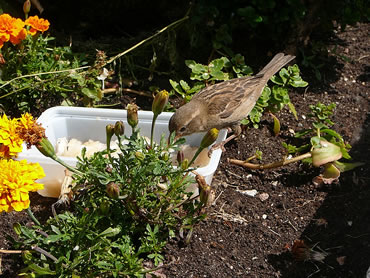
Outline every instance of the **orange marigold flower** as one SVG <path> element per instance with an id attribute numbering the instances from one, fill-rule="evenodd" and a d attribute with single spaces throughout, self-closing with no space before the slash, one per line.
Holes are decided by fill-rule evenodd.
<path id="1" fill-rule="evenodd" d="M 23 141 L 18 132 L 18 128 L 19 124 L 18 119 L 10 119 L 4 114 L 0 119 L 0 158 L 9 158 L 16 155 L 22 151 L 22 145 Z"/>
<path id="2" fill-rule="evenodd" d="M 9 14 L 1 14 L 0 17 L 0 48 L 2 47 L 5 42 L 10 41 L 14 44 L 17 44 L 26 37 L 27 33 L 25 29 L 24 30 L 25 23 L 20 19 L 11 17 Z"/>
<path id="3" fill-rule="evenodd" d="M 25 22 L 25 24 L 31 27 L 29 31 L 29 32 L 31 35 L 35 35 L 37 31 L 44 32 L 48 30 L 50 25 L 49 21 L 45 19 L 40 18 L 37 16 L 30 16 Z"/>
<path id="4" fill-rule="evenodd" d="M 43 184 L 36 183 L 35 180 L 45 177 L 45 174 L 41 166 L 37 163 L 29 163 L 25 160 L 20 161 L 0 159 L 0 212 L 4 211 L 9 212 L 13 210 L 20 211 L 29 207 L 30 203 L 29 196 L 29 192 L 33 192 L 43 188 Z"/>
<path id="5" fill-rule="evenodd" d="M 27 148 L 29 148 L 33 145 L 37 145 L 42 139 L 43 138 L 45 138 L 45 129 L 38 123 L 33 119 L 33 116 L 28 113 L 24 113 L 21 118 L 19 118 L 18 132 L 21 138 L 26 142 Z"/>

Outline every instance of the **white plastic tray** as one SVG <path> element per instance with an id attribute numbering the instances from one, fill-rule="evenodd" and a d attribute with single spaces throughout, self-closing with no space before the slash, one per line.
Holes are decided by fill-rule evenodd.
<path id="1" fill-rule="evenodd" d="M 52 144 L 55 145 L 58 138 L 66 137 L 68 140 L 75 138 L 83 142 L 90 139 L 106 143 L 106 138 L 105 128 L 107 124 L 112 124 L 121 119 L 125 125 L 125 136 L 131 136 L 131 128 L 127 122 L 127 110 L 89 108 L 57 106 L 46 110 L 37 120 L 46 130 L 46 135 Z M 38 192 L 44 196 L 49 196 L 58 197 L 60 191 L 60 187 L 65 175 L 63 167 L 51 159 L 44 156 L 34 147 L 28 150 L 23 145 L 23 151 L 18 156 L 18 160 L 26 159 L 30 162 L 39 162 L 45 171 L 46 177 L 38 181 L 46 187 Z M 222 151 L 218 149 L 213 152 L 209 163 L 206 167 L 198 168 L 196 171 L 205 177 L 207 183 L 211 184 L 214 173 L 218 166 L 221 157 Z M 155 129 L 154 141 L 159 141 L 163 133 L 169 136 L 168 125 L 169 120 L 173 113 L 163 112 L 157 119 Z M 138 111 L 140 134 L 144 136 L 150 137 L 150 132 L 153 113 L 148 111 Z M 186 144 L 198 147 L 205 133 L 200 133 L 186 137 Z M 75 167 L 77 160 L 74 158 L 61 156 L 60 158 L 70 165 Z M 217 142 L 223 141 L 226 138 L 227 132 L 221 129 Z M 111 140 L 116 140 L 115 135 Z"/>

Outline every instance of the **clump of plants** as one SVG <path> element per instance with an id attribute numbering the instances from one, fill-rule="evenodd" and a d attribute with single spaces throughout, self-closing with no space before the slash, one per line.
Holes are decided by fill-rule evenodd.
<path id="1" fill-rule="evenodd" d="M 260 152 L 254 156 L 244 161 L 234 159 L 230 159 L 231 163 L 253 169 L 268 169 L 280 167 L 294 162 L 301 161 L 312 164 L 315 167 L 324 167 L 323 173 L 314 178 L 314 182 L 318 184 L 329 184 L 335 181 L 339 178 L 341 172 L 350 170 L 363 164 L 352 162 L 353 163 L 338 161 L 343 158 L 347 160 L 351 159 L 349 152 L 351 146 L 345 142 L 341 135 L 331 128 L 335 123 L 330 119 L 336 106 L 334 103 L 326 105 L 319 102 L 315 105 L 310 105 L 311 112 L 308 116 L 313 118 L 312 128 L 295 132 L 295 138 L 301 138 L 303 143 L 309 136 L 309 143 L 304 143 L 299 146 L 292 145 L 285 142 L 283 144 L 289 154 L 300 154 L 292 158 L 285 158 L 280 161 L 267 164 L 257 164 L 249 162 L 256 158 L 261 159 L 261 154 Z"/>
<path id="2" fill-rule="evenodd" d="M 69 104 L 79 102 L 89 105 L 102 99 L 101 82 L 97 79 L 102 72 L 102 66 L 106 60 L 102 52 L 98 52 L 95 64 L 91 67 L 86 66 L 87 62 L 83 56 L 72 53 L 71 46 L 58 47 L 52 44 L 53 38 L 46 34 L 50 26 L 50 21 L 36 16 L 28 16 L 30 6 L 24 5 L 24 11 L 27 19 L 14 18 L 8 14 L 0 14 L 0 99 L 5 100 L 1 107 L 3 111 L 13 111 L 13 115 L 32 111 L 58 104 L 65 100 L 63 104 Z"/>
<path id="3" fill-rule="evenodd" d="M 146 273 L 154 271 L 163 260 L 162 250 L 168 240 L 178 232 L 189 242 L 194 225 L 206 216 L 204 208 L 209 205 L 212 197 L 212 190 L 200 175 L 191 175 L 191 164 L 179 153 L 178 158 L 180 167 L 174 167 L 169 153 L 178 150 L 180 144 L 184 143 L 184 139 L 174 141 L 175 133 L 167 139 L 164 135 L 158 143 L 153 141 L 147 142 L 140 132 L 136 105 L 132 104 L 128 107 L 127 121 L 133 130 L 130 137 L 125 136 L 125 127 L 122 120 L 106 127 L 107 149 L 87 158 L 84 149 L 75 168 L 65 165 L 55 154 L 54 148 L 45 137 L 34 144 L 45 155 L 63 164 L 73 173 L 72 178 L 71 191 L 62 200 L 70 202 L 69 209 L 56 215 L 43 224 L 37 223 L 31 227 L 17 224 L 14 228 L 19 238 L 12 239 L 15 248 L 22 251 L 22 257 L 26 266 L 20 271 L 20 275 L 36 277 L 42 276 L 65 277 L 144 277 Z M 153 103 L 153 133 L 156 118 L 163 110 L 168 100 L 168 92 L 162 91 L 155 96 Z M 218 131 L 214 128 L 206 134 L 201 143 L 200 150 L 208 147 L 217 139 Z M 117 136 L 120 150 L 116 153 L 109 147 L 113 135 Z M 193 196 L 194 192 L 188 192 L 187 187 L 198 182 L 200 198 Z M 144 268 L 144 261 L 153 263 L 151 268 Z M 127 144 L 122 143 L 127 140 Z"/>

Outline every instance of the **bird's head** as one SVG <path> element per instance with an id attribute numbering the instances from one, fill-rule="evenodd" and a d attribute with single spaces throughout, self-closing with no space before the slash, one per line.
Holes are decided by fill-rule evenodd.
<path id="1" fill-rule="evenodd" d="M 170 133 L 175 132 L 177 138 L 178 138 L 199 132 L 207 131 L 206 127 L 204 126 L 206 114 L 202 113 L 203 112 L 202 105 L 197 102 L 191 101 L 178 109 L 176 111 L 171 118 L 169 122 L 169 129 Z"/>

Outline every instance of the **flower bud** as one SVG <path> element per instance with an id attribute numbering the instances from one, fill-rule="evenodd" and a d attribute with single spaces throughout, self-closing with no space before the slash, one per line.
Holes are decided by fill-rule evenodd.
<path id="1" fill-rule="evenodd" d="M 311 152 L 312 158 L 312 162 L 313 166 L 318 167 L 327 163 L 332 162 L 338 160 L 342 157 L 342 153 L 340 147 L 334 144 L 322 139 L 320 139 L 320 144 L 316 145 Z"/>
<path id="2" fill-rule="evenodd" d="M 115 130 L 115 126 L 113 124 L 109 124 L 107 125 L 106 126 L 106 139 L 107 149 L 110 149 L 110 145 L 111 139 L 113 135 Z"/>
<path id="3" fill-rule="evenodd" d="M 107 184 L 106 188 L 106 192 L 108 196 L 114 199 L 118 199 L 118 198 L 120 195 L 120 188 L 118 184 L 113 182 L 111 182 Z"/>
<path id="4" fill-rule="evenodd" d="M 145 156 L 142 152 L 138 151 L 136 151 L 135 154 L 135 156 L 138 160 L 143 161 L 145 157 Z"/>
<path id="5" fill-rule="evenodd" d="M 181 165 L 182 161 L 185 159 L 184 154 L 185 153 L 181 150 L 179 150 L 177 154 L 177 161 L 178 165 Z"/>
<path id="6" fill-rule="evenodd" d="M 170 157 L 168 152 L 167 151 L 163 151 L 161 154 L 161 159 L 164 161 L 168 161 Z"/>
<path id="7" fill-rule="evenodd" d="M 118 137 L 124 134 L 124 125 L 123 121 L 118 121 L 115 123 L 114 130 L 114 134 Z"/>
<path id="8" fill-rule="evenodd" d="M 181 169 L 184 170 L 188 169 L 189 165 L 189 163 L 188 159 L 184 159 L 181 164 Z"/>
<path id="9" fill-rule="evenodd" d="M 208 185 L 207 185 L 203 187 L 200 187 L 200 200 L 202 204 L 204 204 L 205 207 L 210 207 L 212 204 L 215 198 L 215 195 L 213 189 Z"/>
<path id="10" fill-rule="evenodd" d="M 138 106 L 135 104 L 128 104 L 127 107 L 127 120 L 129 124 L 133 129 L 137 126 L 138 122 L 138 115 L 137 110 L 138 112 Z"/>
<path id="11" fill-rule="evenodd" d="M 30 0 L 26 0 L 23 5 L 23 9 L 24 13 L 26 16 L 27 18 L 28 12 L 29 14 L 31 8 L 31 4 Z"/>
<path id="12" fill-rule="evenodd" d="M 44 136 L 36 145 L 37 149 L 45 156 L 54 159 L 56 158 L 56 154 L 53 146 L 50 141 L 46 138 Z"/>
<path id="13" fill-rule="evenodd" d="M 219 132 L 219 130 L 215 128 L 213 128 L 207 132 L 203 138 L 200 145 L 200 148 L 204 149 L 209 147 L 211 145 L 217 140 Z"/>
<path id="14" fill-rule="evenodd" d="M 152 105 L 152 110 L 154 114 L 154 115 L 158 115 L 162 113 L 165 107 L 168 102 L 169 96 L 168 92 L 165 90 L 163 90 L 156 94 L 156 95 L 154 98 Z"/>

